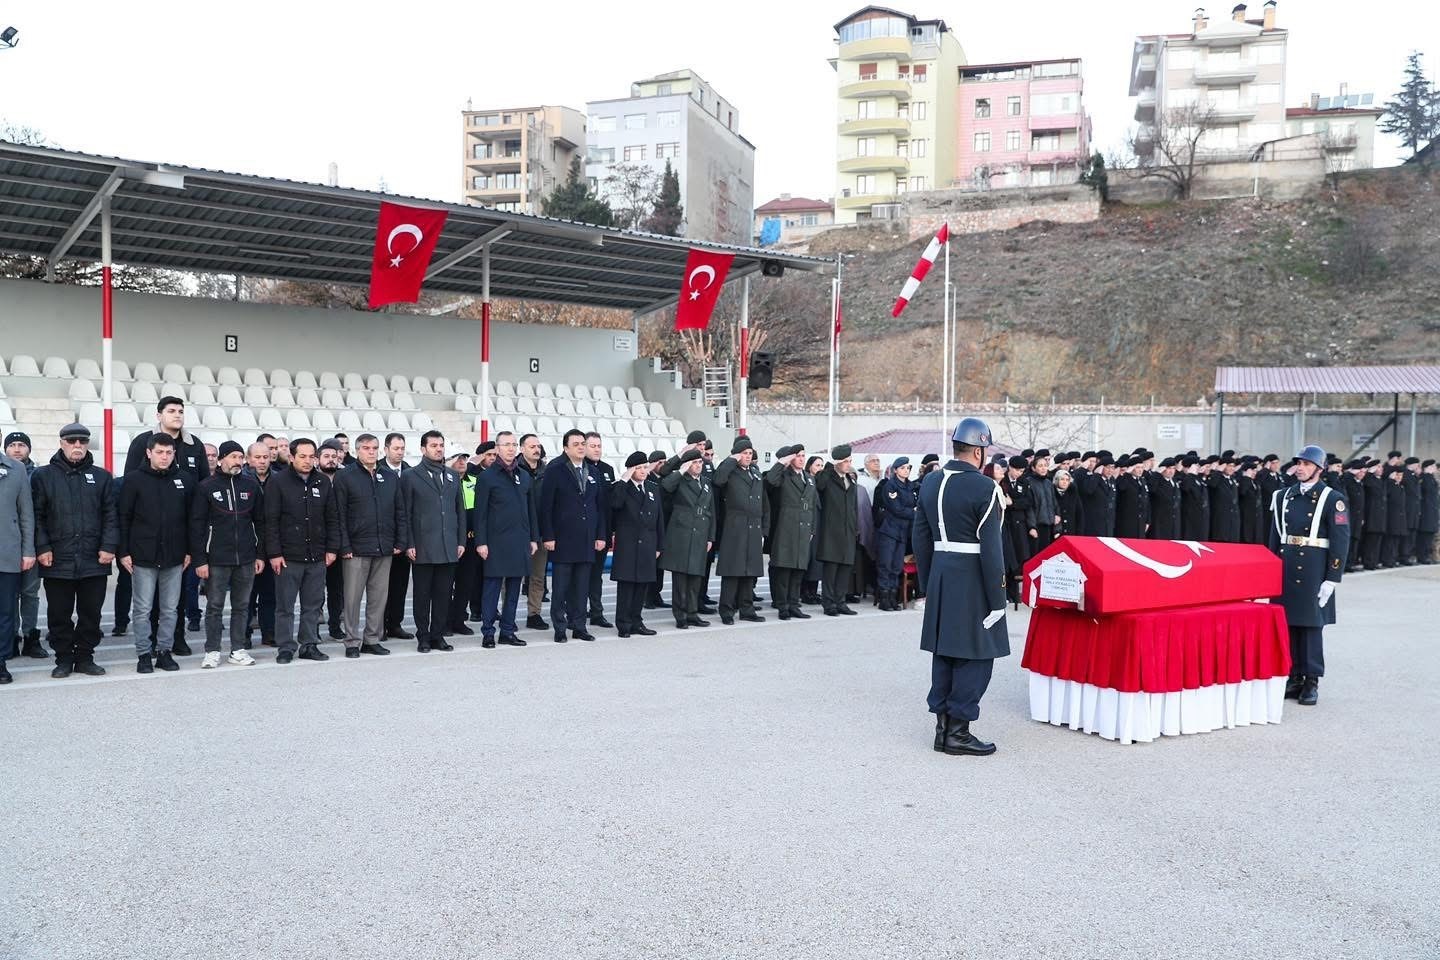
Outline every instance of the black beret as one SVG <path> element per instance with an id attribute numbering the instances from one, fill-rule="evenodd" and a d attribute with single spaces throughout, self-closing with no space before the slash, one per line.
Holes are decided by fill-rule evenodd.
<path id="1" fill-rule="evenodd" d="M 1036 455 L 1036 451 L 1030 448 L 1026 448 L 1021 452 L 1020 456 L 1027 459 Z"/>
<path id="2" fill-rule="evenodd" d="M 1221 456 L 1224 457 L 1232 457 L 1235 455 L 1235 451 L 1232 449 L 1227 450 L 1223 450 Z"/>
<path id="3" fill-rule="evenodd" d="M 1176 466 L 1176 459 L 1172 457 L 1167 457 L 1160 461 L 1159 466 L 1163 469 Z"/>
<path id="4" fill-rule="evenodd" d="M 1202 463 L 1206 465 L 1212 465 L 1220 462 L 1221 458 L 1217 455 L 1211 455 L 1203 460 Z"/>
<path id="5" fill-rule="evenodd" d="M 668 455 L 663 451 L 657 450 L 650 453 L 648 459 L 649 463 L 662 463 L 669 459 Z"/>
<path id="6" fill-rule="evenodd" d="M 647 456 L 644 452 L 638 451 L 634 451 L 625 459 L 625 467 L 629 469 L 645 464 L 649 461 Z"/>
<path id="7" fill-rule="evenodd" d="M 1436 464 L 1436 460 L 1432 459 L 1427 459 L 1421 462 L 1422 468 L 1431 466 Z"/>
<path id="8" fill-rule="evenodd" d="M 1044 458 L 1050 458 L 1050 450 L 1043 448 L 1042 449 L 1036 450 L 1033 455 L 1035 459 Z"/>
<path id="9" fill-rule="evenodd" d="M 1115 466 L 1121 469 L 1126 469 L 1133 465 L 1136 461 L 1131 456 L 1122 454 L 1119 458 L 1115 460 Z"/>
<path id="10" fill-rule="evenodd" d="M 1419 464 L 1422 461 L 1417 457 L 1412 456 L 1405 459 L 1404 463 L 1407 465 Z"/>
<path id="11" fill-rule="evenodd" d="M 1401 451 L 1393 450 L 1387 454 L 1387 458 L 1394 458 L 1401 457 L 1402 455 Z"/>
<path id="12" fill-rule="evenodd" d="M 838 462 L 850 458 L 852 454 L 852 449 L 850 445 L 845 444 L 841 444 L 834 447 L 831 451 L 831 459 Z"/>
<path id="13" fill-rule="evenodd" d="M 929 453 L 924 455 L 921 461 L 922 465 L 930 463 L 938 462 L 939 458 L 938 454 L 933 453 Z"/>
<path id="14" fill-rule="evenodd" d="M 1342 463 L 1342 459 L 1334 454 L 1328 454 L 1326 460 L 1327 465 L 1338 464 Z"/>
<path id="15" fill-rule="evenodd" d="M 1097 466 L 1110 466 L 1116 464 L 1112 454 L 1102 452 L 1102 453 L 1097 454 Z"/>
<path id="16" fill-rule="evenodd" d="M 692 448 L 680 456 L 680 462 L 682 465 L 702 458 L 702 454 L 700 450 Z"/>
<path id="17" fill-rule="evenodd" d="M 1093 451 L 1087 451 L 1081 454 L 1079 458 L 1083 460 L 1085 459 L 1089 459 L 1098 455 Z"/>
<path id="18" fill-rule="evenodd" d="M 1108 457 L 1112 459 L 1112 462 L 1114 456 L 1113 452 L 1103 449 L 1096 451 L 1096 457 Z"/>
<path id="19" fill-rule="evenodd" d="M 734 456 L 744 451 L 753 449 L 753 443 L 748 436 L 737 436 L 733 442 L 730 453 Z"/>
<path id="20" fill-rule="evenodd" d="M 1180 461 L 1181 466 L 1188 468 L 1199 464 L 1199 458 L 1193 455 L 1185 455 Z"/>
<path id="21" fill-rule="evenodd" d="M 1280 458 L 1278 454 L 1271 453 L 1264 456 L 1262 463 L 1279 462 Z"/>
<path id="22" fill-rule="evenodd" d="M 686 444 L 692 444 L 701 443 L 706 440 L 706 436 L 703 431 L 695 430 L 689 433 L 686 438 Z"/>
<path id="23" fill-rule="evenodd" d="M 802 453 L 807 449 L 803 443 L 796 443 L 791 446 L 791 455 Z"/>
<path id="24" fill-rule="evenodd" d="M 1008 461 L 1008 467 L 1016 469 L 1022 469 L 1029 465 L 1023 456 L 1011 456 Z"/>
<path id="25" fill-rule="evenodd" d="M 780 447 L 776 452 L 776 459 L 784 459 L 790 457 L 796 452 L 794 447 L 789 445 Z"/>
<path id="26" fill-rule="evenodd" d="M 476 455 L 483 455 L 496 449 L 496 445 L 495 441 L 485 441 L 476 446 Z"/>

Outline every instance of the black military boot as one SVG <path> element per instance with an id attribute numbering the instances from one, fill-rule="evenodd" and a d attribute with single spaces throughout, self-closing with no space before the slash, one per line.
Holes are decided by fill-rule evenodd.
<path id="1" fill-rule="evenodd" d="M 24 640 L 22 654 L 28 658 L 41 659 L 48 659 L 48 655 L 41 644 L 40 633 L 39 629 L 32 629 L 26 633 Z"/>
<path id="2" fill-rule="evenodd" d="M 947 755 L 972 755 L 981 756 L 993 754 L 996 750 L 995 745 L 980 740 L 969 731 L 969 721 L 957 718 L 951 718 L 944 737 L 943 750 Z"/>
<path id="3" fill-rule="evenodd" d="M 1302 676 L 1290 676 L 1287 681 L 1285 688 L 1284 699 L 1298 699 L 1306 679 Z"/>
<path id="4" fill-rule="evenodd" d="M 1306 677 L 1302 688 L 1298 696 L 1298 704 L 1310 706 L 1317 705 L 1318 701 L 1318 691 L 1319 677 Z"/>
<path id="5" fill-rule="evenodd" d="M 934 746 L 935 752 L 944 752 L 945 739 L 948 727 L 948 715 L 942 711 L 936 714 L 936 720 Z"/>

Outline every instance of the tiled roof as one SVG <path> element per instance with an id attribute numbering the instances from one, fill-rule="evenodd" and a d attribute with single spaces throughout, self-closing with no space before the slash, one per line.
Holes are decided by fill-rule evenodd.
<path id="1" fill-rule="evenodd" d="M 755 213 L 775 213 L 820 210 L 833 210 L 833 205 L 828 201 L 817 200 L 801 197 L 793 197 L 788 199 L 776 198 L 756 208 Z"/>

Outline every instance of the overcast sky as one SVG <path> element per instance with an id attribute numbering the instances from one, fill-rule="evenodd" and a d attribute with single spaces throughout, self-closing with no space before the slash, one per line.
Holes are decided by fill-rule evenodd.
<path id="1" fill-rule="evenodd" d="M 469 97 L 478 108 L 557 103 L 583 110 L 586 101 L 627 95 L 630 81 L 681 67 L 693 68 L 739 108 L 742 133 L 756 145 L 756 205 L 781 192 L 829 198 L 833 191 L 835 91 L 833 24 L 861 6 L 851 0 L 605 3 L 558 0 L 536 4 L 287 0 L 251 0 L 242 4 L 157 0 L 132 5 L 82 0 L 0 0 L 0 23 L 21 29 L 19 48 L 0 52 L 0 119 L 36 127 L 60 146 L 100 154 L 323 182 L 330 162 L 338 162 L 342 185 L 373 189 L 381 178 L 397 193 L 454 201 L 459 196 L 460 111 Z M 918 16 L 945 18 L 972 62 L 1082 56 L 1097 146 L 1104 151 L 1122 142 L 1134 110 L 1126 88 L 1134 34 L 1186 30 L 1197 0 L 1136 0 L 1126 3 L 1032 0 L 1004 3 L 947 2 L 912 7 Z M 1409 49 L 1431 43 L 1430 77 L 1440 68 L 1440 3 L 1404 0 L 1365 4 L 1340 0 L 1281 0 L 1278 22 L 1291 30 L 1286 102 L 1298 106 L 1312 91 L 1333 96 L 1341 82 L 1384 101 L 1398 88 Z M 1387 140 L 1377 146 L 1377 165 L 1397 162 L 1399 148 Z M 1210 8 L 1211 18 L 1229 16 L 1228 2 Z"/>

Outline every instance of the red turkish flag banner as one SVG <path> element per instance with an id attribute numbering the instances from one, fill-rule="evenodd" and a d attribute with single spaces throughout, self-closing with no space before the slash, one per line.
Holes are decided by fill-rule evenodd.
<path id="1" fill-rule="evenodd" d="M 707 251 L 692 248 L 687 258 L 683 283 L 677 307 L 675 330 L 707 328 L 712 313 L 728 272 L 734 260 L 734 255 Z"/>
<path id="2" fill-rule="evenodd" d="M 416 302 L 419 298 L 426 271 L 447 218 L 447 211 L 413 207 L 387 202 L 381 202 L 373 259 L 368 305 L 372 310 L 394 302 Z"/>

